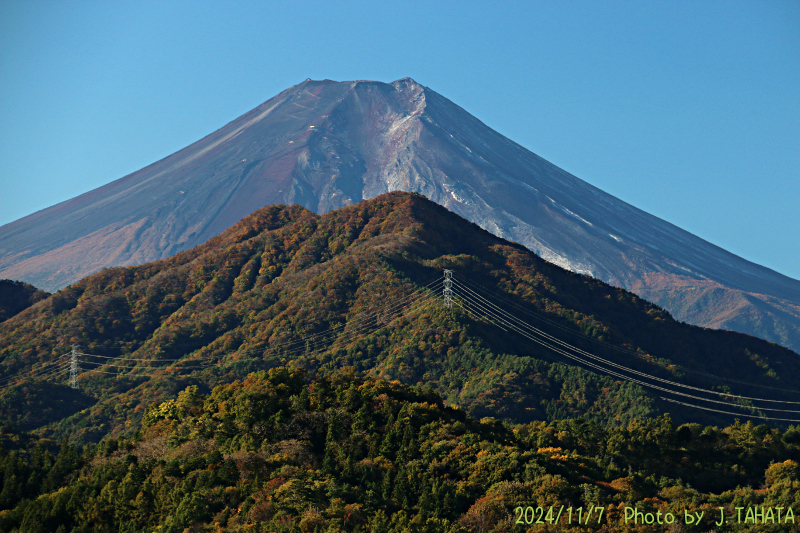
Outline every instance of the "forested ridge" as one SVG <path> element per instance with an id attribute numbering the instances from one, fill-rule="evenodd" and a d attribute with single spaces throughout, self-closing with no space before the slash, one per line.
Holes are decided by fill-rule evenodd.
<path id="1" fill-rule="evenodd" d="M 30 284 L 18 281 L 3 279 L 0 282 L 0 323 L 15 315 L 39 301 L 49 296 L 49 293 L 37 288 Z"/>
<path id="2" fill-rule="evenodd" d="M 362 375 L 351 369 L 323 372 L 311 380 L 303 369 L 281 366 L 217 387 L 205 395 L 192 385 L 168 401 L 149 407 L 132 436 L 106 439 L 97 445 L 76 446 L 64 441 L 54 454 L 40 444 L 25 453 L 0 450 L 0 475 L 4 476 L 0 502 L 0 530 L 12 532 L 268 532 L 393 532 L 620 531 L 712 531 L 722 506 L 729 522 L 715 531 L 800 531 L 800 516 L 787 523 L 788 508 L 800 512 L 800 430 L 792 426 L 785 432 L 740 421 L 723 428 L 687 424 L 676 428 L 668 415 L 637 420 L 612 429 L 581 419 L 509 424 L 490 418 L 475 420 L 428 389 Z M 675 528 L 625 521 L 625 508 L 680 517 Z M 760 521 L 738 519 L 736 508 L 782 509 L 782 520 Z M 539 507 L 541 523 L 529 524 L 518 509 Z M 594 519 L 578 523 L 577 509 L 593 509 Z M 685 525 L 684 512 L 705 514 L 699 523 Z M 570 518 L 557 512 L 567 507 L 576 513 Z"/>
<path id="3" fill-rule="evenodd" d="M 501 240 L 416 194 L 392 193 L 320 216 L 297 206 L 267 206 L 203 245 L 151 264 L 104 270 L 39 301 L 0 324 L 0 439 L 3 488 L 0 492 L 1 531 L 388 531 L 662 531 L 658 527 L 620 523 L 626 508 L 668 512 L 764 507 L 796 506 L 799 430 L 788 421 L 764 422 L 665 402 L 659 391 L 594 371 L 535 343 L 458 298 L 448 310 L 442 300 L 442 271 L 452 269 L 454 278 L 577 347 L 649 375 L 729 394 L 724 410 L 753 404 L 748 396 L 799 402 L 800 356 L 786 349 L 746 335 L 703 329 L 676 322 L 665 311 L 625 291 L 554 266 L 519 245 Z M 516 524 L 518 508 L 604 509 L 602 521 L 586 525 L 560 523 Z M 71 346 L 81 355 L 78 389 L 66 385 Z M 730 524 L 735 531 L 787 531 L 791 524 Z M 738 411 L 762 417 L 792 417 L 758 409 Z M 703 525 L 680 526 L 691 531 L 710 531 L 708 517 Z"/>
<path id="4" fill-rule="evenodd" d="M 168 399 L 191 384 L 204 392 L 259 370 L 291 362 L 311 372 L 348 366 L 390 380 L 426 385 L 476 418 L 491 416 L 517 422 L 584 417 L 607 426 L 624 425 L 632 420 L 670 411 L 677 424 L 690 421 L 728 425 L 734 417 L 669 404 L 641 386 L 592 372 L 457 306 L 447 310 L 430 287 L 446 267 L 457 277 L 493 292 L 546 327 L 578 346 L 635 369 L 692 385 L 748 396 L 798 400 L 792 385 L 800 382 L 800 358 L 790 350 L 741 334 L 703 329 L 676 322 L 665 311 L 627 292 L 547 263 L 523 247 L 495 237 L 417 194 L 391 193 L 320 216 L 297 206 L 267 206 L 205 244 L 164 260 L 137 266 L 104 270 L 41 301 L 0 324 L 0 413 L 11 443 L 20 431 L 33 431 L 37 437 L 88 443 L 131 432 L 149 406 Z M 41 365 L 54 364 L 73 344 L 94 357 L 84 359 L 79 392 L 66 386 L 64 372 L 59 380 L 34 380 Z M 387 302 L 408 302 L 387 310 Z"/>

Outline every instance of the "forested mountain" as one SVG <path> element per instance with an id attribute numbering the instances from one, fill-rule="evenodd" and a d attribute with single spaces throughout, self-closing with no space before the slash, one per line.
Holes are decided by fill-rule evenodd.
<path id="1" fill-rule="evenodd" d="M 783 433 L 762 425 L 736 423 L 723 429 L 687 424 L 676 429 L 669 416 L 636 421 L 610 430 L 582 419 L 507 425 L 488 419 L 475 421 L 431 392 L 345 370 L 321 374 L 310 382 L 303 371 L 291 366 L 258 372 L 203 395 L 192 385 L 168 401 L 148 408 L 133 438 L 107 439 L 97 446 L 76 447 L 64 441 L 56 453 L 39 444 L 25 453 L 0 450 L 0 531 L 29 533 L 138 532 L 340 532 L 411 533 L 562 532 L 783 532 L 800 531 L 799 431 L 794 427 Z"/>
<path id="2" fill-rule="evenodd" d="M 665 531 L 665 526 L 642 523 L 671 517 L 683 531 L 798 531 L 800 432 L 793 424 L 800 364 L 796 353 L 753 337 L 687 325 L 631 293 L 548 263 L 523 247 L 498 238 L 417 194 L 391 193 L 320 216 L 298 206 L 266 206 L 203 245 L 154 263 L 104 270 L 62 290 L 0 324 L 0 477 L 0 530 L 12 532 L 364 532 Z M 78 389 L 65 385 L 73 360 L 79 364 Z M 720 507 L 727 524 L 719 529 Z"/>
<path id="3" fill-rule="evenodd" d="M 299 206 L 270 206 L 259 210 L 209 242 L 161 261 L 138 266 L 106 269 L 60 291 L 0 325 L 0 403 L 4 423 L 45 437 L 87 442 L 132 432 L 148 406 L 171 398 L 188 385 L 198 385 L 202 393 L 255 371 L 290 362 L 313 374 L 319 370 L 348 367 L 390 380 L 427 386 L 477 419 L 488 416 L 520 422 L 583 416 L 606 427 L 625 425 L 634 419 L 670 411 L 677 422 L 731 423 L 734 416 L 756 415 L 783 425 L 794 419 L 786 403 L 762 403 L 756 399 L 797 401 L 800 358 L 789 350 L 746 335 L 698 328 L 674 321 L 668 313 L 626 291 L 548 263 L 523 247 L 500 239 L 420 196 L 406 193 L 391 193 L 319 216 Z M 523 320 L 570 347 L 543 348 L 539 336 L 517 328 L 512 320 Z M 80 370 L 78 391 L 66 386 L 72 344 L 78 346 Z M 450 310 L 442 303 L 442 270 L 453 270 L 454 304 Z M 502 319 L 500 305 L 518 317 Z M 700 406 L 694 410 L 675 402 Z M 484 303 L 471 295 L 483 293 Z"/>
<path id="4" fill-rule="evenodd" d="M 48 293 L 30 284 L 18 281 L 8 280 L 0 280 L 0 322 L 1 322 L 13 316 L 37 302 L 47 297 Z"/>
<path id="5" fill-rule="evenodd" d="M 395 189 L 419 193 L 499 236 L 519 243 L 553 263 L 631 290 L 671 312 L 677 319 L 697 325 L 752 334 L 800 351 L 800 282 L 735 255 L 590 185 L 501 135 L 445 97 L 407 77 L 396 82 L 307 80 L 286 90 L 191 145 L 123 178 L 0 227 L 0 276 L 27 281 L 47 290 L 57 290 L 105 267 L 131 265 L 163 258 L 205 242 L 265 204 L 296 204 L 321 214 Z"/>

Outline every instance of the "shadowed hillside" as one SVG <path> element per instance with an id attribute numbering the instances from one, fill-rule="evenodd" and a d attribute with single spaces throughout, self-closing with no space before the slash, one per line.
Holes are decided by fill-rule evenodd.
<path id="1" fill-rule="evenodd" d="M 17 281 L 9 280 L 0 280 L 0 322 L 12 317 L 33 304 L 47 297 L 48 293 L 29 284 Z"/>
<path id="2" fill-rule="evenodd" d="M 666 312 L 632 294 L 592 278 L 571 273 L 545 261 L 523 247 L 497 238 L 419 195 L 392 193 L 320 216 L 297 206 L 270 206 L 257 211 L 209 242 L 164 260 L 133 267 L 106 269 L 62 290 L 0 325 L 0 379 L 7 386 L 0 399 L 20 380 L 42 378 L 65 382 L 72 344 L 80 347 L 80 390 L 97 402 L 62 419 L 40 420 L 39 434 L 55 438 L 63 436 L 90 441 L 129 431 L 150 404 L 168 399 L 190 384 L 203 390 L 244 377 L 250 372 L 290 362 L 314 374 L 317 370 L 350 367 L 385 379 L 428 386 L 475 417 L 492 416 L 521 422 L 584 416 L 606 426 L 625 424 L 636 418 L 670 411 L 677 421 L 731 422 L 733 417 L 714 410 L 778 418 L 793 418 L 746 399 L 721 395 L 715 403 L 703 403 L 688 396 L 677 396 L 593 371 L 592 367 L 537 344 L 511 327 L 498 327 L 493 316 L 465 300 L 447 310 L 440 299 L 442 269 L 453 269 L 456 283 L 479 290 L 574 347 L 626 368 L 665 380 L 748 397 L 797 400 L 792 388 L 800 376 L 799 356 L 787 349 L 741 334 L 703 329 L 676 322 Z M 662 395 L 686 403 L 701 403 L 708 410 L 697 410 L 661 400 Z M 737 409 L 738 404 L 762 406 L 755 411 Z"/>

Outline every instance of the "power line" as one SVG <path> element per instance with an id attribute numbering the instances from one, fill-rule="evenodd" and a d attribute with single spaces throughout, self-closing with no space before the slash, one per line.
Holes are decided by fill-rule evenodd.
<path id="1" fill-rule="evenodd" d="M 486 296 L 501 300 L 511 306 L 554 327 L 576 336 L 582 337 L 594 343 L 602 345 L 610 349 L 637 357 L 641 355 L 640 353 L 615 345 L 567 327 L 549 318 L 544 314 L 521 306 L 509 299 L 497 294 L 495 290 L 489 288 L 471 279 L 468 284 L 477 291 Z M 783 388 L 724 377 L 717 375 L 701 371 L 680 366 L 681 371 L 718 380 L 723 381 L 761 388 L 791 393 L 800 394 L 800 390 Z"/>
<path id="2" fill-rule="evenodd" d="M 270 344 L 270 349 L 304 343 L 310 340 L 320 337 L 327 337 L 334 332 L 353 324 L 366 323 L 386 314 L 399 307 L 410 300 L 416 298 L 417 295 L 425 293 L 426 289 L 430 291 L 435 290 L 442 281 L 441 276 L 423 286 L 416 289 L 407 295 L 396 298 L 383 304 L 383 310 L 369 313 L 360 318 L 357 318 L 353 321 L 349 321 L 320 332 L 315 333 L 298 340 L 275 344 Z M 279 317 L 274 317 L 273 320 L 277 319 Z"/>
<path id="3" fill-rule="evenodd" d="M 675 400 L 664 397 L 659 397 L 663 400 L 669 402 L 674 403 L 693 408 L 725 414 L 736 416 L 742 416 L 752 418 L 793 422 L 798 422 L 798 420 L 753 415 L 742 413 L 737 413 L 719 410 Z"/>
<path id="4" fill-rule="evenodd" d="M 97 367 L 112 368 L 134 368 L 142 370 L 149 369 L 156 370 L 162 368 L 168 368 L 174 365 L 151 366 L 129 365 L 120 365 L 113 362 L 99 362 L 83 361 L 83 365 L 96 365 Z M 203 366 L 213 365 L 214 363 L 209 360 L 208 364 Z M 187 362 L 193 362 L 195 361 L 189 360 L 184 361 Z M 200 368 L 199 366 L 196 368 Z"/>
<path id="5" fill-rule="evenodd" d="M 798 412 L 782 409 L 772 409 L 760 407 L 742 406 L 695 396 L 683 393 L 642 381 L 638 379 L 623 375 L 576 356 L 536 338 L 531 336 L 513 323 L 493 313 L 493 316 L 503 324 L 526 338 L 544 346 L 555 352 L 582 363 L 587 366 L 646 387 L 677 395 L 714 403 L 721 403 L 731 406 L 741 408 L 768 410 L 786 412 Z M 638 374 L 638 372 L 623 366 L 615 364 L 594 356 L 595 359 L 599 359 L 607 363 Z M 520 321 L 516 317 L 498 308 L 500 312 L 514 319 Z M 800 420 L 778 419 L 779 420 L 800 422 Z M 475 301 L 469 300 L 475 305 L 479 305 Z M 706 391 L 716 394 L 721 394 L 714 391 Z M 645 375 L 652 378 L 659 379 L 654 376 Z M 496 325 L 495 320 L 489 320 Z M 758 418 L 769 418 L 767 417 L 759 416 Z M 464 293 L 460 297 L 465 298 Z M 786 403 L 797 403 L 795 402 L 783 402 Z M 577 351 L 574 347 L 569 347 L 573 349 Z M 486 311 L 485 307 L 481 308 Z"/>
<path id="6" fill-rule="evenodd" d="M 715 403 L 722 403 L 726 405 L 732 405 L 728 403 L 699 397 L 683 393 L 655 385 L 621 374 L 580 358 L 528 335 L 523 331 L 504 321 L 502 321 L 512 329 L 523 336 L 555 352 L 563 355 L 579 362 L 589 367 L 622 379 L 628 381 L 650 388 L 673 394 Z M 747 406 L 741 406 L 733 404 L 733 406 L 744 408 L 754 409 L 753 407 Z M 797 412 L 777 409 L 768 409 L 784 412 Z M 766 410 L 769 408 L 756 408 Z M 494 321 L 490 319 L 491 322 L 497 325 Z M 762 415 L 757 418 L 765 418 Z M 800 420 L 789 420 L 799 422 Z M 783 421 L 789 419 L 779 419 Z M 742 415 L 746 417 L 751 415 Z"/>
<path id="7" fill-rule="evenodd" d="M 363 336 L 362 333 L 368 331 L 372 332 L 383 327 L 378 323 L 382 318 L 384 322 L 395 319 L 395 314 L 405 306 L 411 306 L 429 297 L 424 286 L 403 297 L 398 298 L 394 301 L 384 305 L 383 309 L 353 320 L 325 331 L 314 334 L 295 341 L 273 344 L 261 349 L 240 350 L 226 355 L 245 355 L 250 354 L 265 355 L 269 353 L 284 355 L 291 355 L 304 352 L 316 352 L 318 347 L 327 347 L 336 343 Z M 337 331 L 348 327 L 352 328 L 337 334 Z M 370 325 L 371 321 L 375 321 L 375 326 Z M 287 350 L 285 347 L 296 346 Z"/>
<path id="8" fill-rule="evenodd" d="M 48 380 L 58 375 L 63 373 L 68 372 L 68 367 L 64 366 L 63 368 L 52 370 L 51 371 L 37 374 L 22 376 L 15 379 L 19 380 L 15 382 L 10 382 L 0 388 L 4 389 L 12 387 L 23 383 L 27 380 Z"/>
<path id="9" fill-rule="evenodd" d="M 76 347 L 56 361 L 45 362 L 41 367 L 25 376 L 10 376 L 0 379 L 0 387 L 15 380 L 38 378 L 47 379 L 69 371 L 71 387 L 77 388 L 77 375 L 84 373 L 100 373 L 133 378 L 152 377 L 161 372 L 178 372 L 228 366 L 223 360 L 233 355 L 257 354 L 264 357 L 287 357 L 301 353 L 312 355 L 332 349 L 336 346 L 343 347 L 374 333 L 399 318 L 409 316 L 424 308 L 426 303 L 436 296 L 436 291 L 443 286 L 442 298 L 449 309 L 456 302 L 469 313 L 480 316 L 505 332 L 511 330 L 557 354 L 599 371 L 642 386 L 686 398 L 743 409 L 796 413 L 800 411 L 735 404 L 729 403 L 730 399 L 789 404 L 800 404 L 800 402 L 741 396 L 692 386 L 658 377 L 608 360 L 574 346 L 529 324 L 481 295 L 484 291 L 474 283 L 452 279 L 452 271 L 444 270 L 444 278 L 439 277 L 405 295 L 386 301 L 375 311 L 368 313 L 357 313 L 342 324 L 293 340 L 270 344 L 262 349 L 239 350 L 216 357 L 206 356 L 196 359 L 150 359 L 121 356 L 115 357 L 79 352 Z M 600 343 L 621 352 L 637 356 L 638 354 L 573 331 L 544 317 L 538 318 L 555 327 Z M 671 387 L 679 387 L 722 397 L 729 401 L 716 400 L 677 391 Z M 661 397 L 667 401 L 691 407 L 732 415 L 738 414 Z M 794 422 L 799 420 L 776 418 L 741 413 L 739 416 Z M 497 295 L 491 295 L 529 314 L 535 314 Z M 660 386 L 643 380 L 657 381 L 665 385 Z M 282 318 L 279 314 L 272 318 L 271 323 Z M 626 372 L 639 377 L 633 377 L 619 372 Z M 183 362 L 197 366 L 181 366 Z M 92 361 L 87 358 L 96 358 L 104 361 Z M 69 362 L 63 359 L 69 355 Z"/>
<path id="10" fill-rule="evenodd" d="M 264 355 L 272 352 L 272 357 L 287 356 L 303 352 L 313 354 L 329 349 L 337 343 L 346 344 L 370 334 L 384 327 L 381 320 L 388 323 L 402 316 L 406 316 L 415 311 L 414 306 L 429 299 L 431 291 L 436 289 L 442 282 L 440 277 L 404 296 L 398 297 L 384 304 L 380 310 L 366 315 L 360 316 L 343 324 L 298 340 L 271 345 L 264 350 L 253 350 L 239 351 L 221 355 L 221 360 L 231 355 L 255 354 Z M 91 372 L 115 375 L 122 377 L 152 377 L 157 371 L 179 371 L 220 367 L 225 364 L 221 361 L 213 362 L 210 358 L 194 359 L 149 359 L 125 357 L 113 357 L 77 352 L 78 356 L 99 358 L 105 361 L 91 361 L 87 359 L 81 359 L 82 365 L 93 365 L 97 368 L 84 368 L 82 374 Z M 185 362 L 207 363 L 200 366 L 178 366 Z M 113 369 L 132 369 L 130 373 L 118 372 L 109 372 Z M 298 345 L 302 343 L 306 345 L 291 349 L 278 351 L 278 349 Z M 145 366 L 151 364 L 167 363 L 172 363 L 165 366 Z M 312 338 L 315 342 L 307 342 Z M 129 362 L 134 365 L 124 365 Z M 410 310 L 404 311 L 407 306 Z"/>
<path id="11" fill-rule="evenodd" d="M 180 367 L 171 365 L 168 367 L 136 367 L 120 366 L 120 368 L 128 368 L 142 370 L 150 370 L 155 372 L 149 374 L 145 373 L 133 373 L 110 372 L 99 368 L 107 368 L 114 365 L 99 363 L 93 363 L 100 367 L 96 369 L 87 369 L 86 372 L 94 372 L 115 375 L 121 377 L 153 377 L 156 371 L 168 371 L 170 370 L 179 371 L 191 369 L 206 369 L 214 367 L 222 367 L 225 363 L 221 361 L 217 363 L 211 363 L 203 366 L 191 367 Z M 373 327 L 363 325 L 356 330 L 345 332 L 334 340 L 334 342 L 339 341 L 344 337 L 346 343 L 352 342 L 372 333 L 385 326 L 377 324 Z M 285 352 L 278 352 L 274 357 L 290 355 L 302 351 L 310 355 L 330 349 L 330 345 L 322 346 L 318 351 L 311 351 L 301 348 Z M 411 304 L 429 299 L 428 295 L 421 295 Z M 417 309 L 412 309 L 408 312 L 399 316 L 407 316 L 422 308 L 417 306 Z M 241 354 L 239 352 L 233 352 L 227 355 Z"/>
<path id="12" fill-rule="evenodd" d="M 186 359 L 140 359 L 124 357 L 124 361 L 147 362 L 154 363 L 177 362 L 183 361 Z M 88 354 L 82 352 L 81 351 L 79 355 L 90 357 L 93 357 L 107 359 L 119 360 L 123 359 L 123 356 L 105 356 L 93 354 Z M 106 364 L 104 363 L 97 363 L 100 364 Z"/>
<path id="13" fill-rule="evenodd" d="M 35 370 L 31 368 L 28 374 L 24 375 L 19 374 L 5 377 L 0 380 L 0 387 L 4 387 L 10 383 L 16 380 L 36 378 L 42 375 L 50 373 L 53 369 L 49 368 L 52 365 L 65 365 L 66 363 L 64 357 L 69 354 L 65 354 L 53 361 L 49 361 L 42 363 L 40 367 Z"/>
<path id="14" fill-rule="evenodd" d="M 462 283 L 462 287 L 491 306 L 510 317 L 523 326 L 535 333 L 540 335 L 557 344 L 603 363 L 634 373 L 641 376 L 659 381 L 670 385 L 677 386 L 716 395 L 750 400 L 777 403 L 783 403 L 800 405 L 800 402 L 769 399 L 743 396 L 696 387 L 665 379 L 627 367 L 600 357 L 571 345 L 528 324 L 520 319 L 496 306 L 484 298 L 481 297 L 467 287 Z"/>

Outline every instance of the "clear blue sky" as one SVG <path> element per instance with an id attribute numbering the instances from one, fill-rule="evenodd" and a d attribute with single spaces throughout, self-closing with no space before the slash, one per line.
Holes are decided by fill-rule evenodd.
<path id="1" fill-rule="evenodd" d="M 162 2 L 8 1 L 0 2 L 0 224 L 4 224 L 133 172 L 195 141 L 290 86 L 308 78 L 393 80 L 409 76 L 452 100 L 501 133 L 597 187 L 739 255 L 800 279 L 800 2 L 796 1 L 474 2 L 247 2 Z"/>

